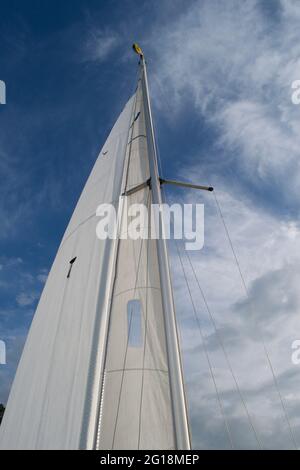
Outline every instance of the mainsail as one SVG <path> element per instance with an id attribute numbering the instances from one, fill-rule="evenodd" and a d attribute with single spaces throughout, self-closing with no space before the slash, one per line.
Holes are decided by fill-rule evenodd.
<path id="1" fill-rule="evenodd" d="M 137 203 L 150 207 L 153 202 L 160 204 L 161 200 L 145 62 L 141 54 L 140 61 L 140 76 L 136 92 L 126 105 L 103 147 L 82 193 L 63 238 L 41 297 L 19 365 L 0 430 L 0 449 L 188 449 L 190 445 L 179 348 L 165 241 L 148 238 L 133 239 L 126 236 L 127 224 L 124 199 L 129 207 Z M 112 203 L 116 209 L 121 221 L 120 229 L 116 239 L 99 240 L 96 236 L 96 208 L 102 203 Z M 153 230 L 150 217 L 140 229 L 149 232 Z"/>

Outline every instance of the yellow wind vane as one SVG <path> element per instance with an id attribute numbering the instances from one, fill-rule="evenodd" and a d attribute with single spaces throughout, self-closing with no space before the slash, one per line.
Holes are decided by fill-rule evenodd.
<path id="1" fill-rule="evenodd" d="M 136 53 L 142 57 L 143 57 L 143 52 L 139 45 L 136 43 L 133 44 L 133 49 Z"/>

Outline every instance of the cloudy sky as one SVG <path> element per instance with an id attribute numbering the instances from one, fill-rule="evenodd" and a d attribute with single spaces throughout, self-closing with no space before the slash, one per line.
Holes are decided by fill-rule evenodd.
<path id="1" fill-rule="evenodd" d="M 137 61 L 131 49 L 131 43 L 138 40 L 146 53 L 163 176 L 213 185 L 239 262 L 239 270 L 213 195 L 184 191 L 167 191 L 168 200 L 205 203 L 205 248 L 187 257 L 180 246 L 171 245 L 172 267 L 184 357 L 194 448 L 291 448 L 300 447 L 300 366 L 292 363 L 292 342 L 300 338 L 300 235 L 299 212 L 300 107 L 291 103 L 292 82 L 300 78 L 300 3 L 296 0 L 160 0 L 146 1 L 42 0 L 2 0 L 0 26 L 0 77 L 7 85 L 7 104 L 0 109 L 0 339 L 6 341 L 8 365 L 0 367 L 0 402 L 5 403 L 28 330 L 43 286 L 68 220 L 98 153 L 118 114 L 136 86 Z M 194 315 L 190 294 L 196 307 Z M 189 281 L 189 293 L 183 274 Z"/>

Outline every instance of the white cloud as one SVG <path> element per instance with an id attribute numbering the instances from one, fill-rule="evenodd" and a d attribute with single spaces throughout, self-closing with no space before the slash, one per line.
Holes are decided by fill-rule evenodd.
<path id="1" fill-rule="evenodd" d="M 249 299 L 247 299 L 225 232 L 215 206 L 212 195 L 205 196 L 206 232 L 205 248 L 201 251 L 190 255 L 203 291 L 217 325 L 220 336 L 264 446 L 268 448 L 288 448 L 293 446 L 281 405 L 263 347 L 265 342 L 297 441 L 300 443 L 299 370 L 291 362 L 292 342 L 299 337 L 300 325 L 299 311 L 300 307 L 299 282 L 300 240 L 299 227 L 293 223 L 283 221 L 241 198 L 235 198 L 228 191 L 218 192 L 218 197 L 249 292 Z M 217 447 L 227 446 L 227 441 L 215 394 L 202 344 L 177 254 L 173 251 L 172 258 L 175 286 L 174 290 L 178 315 L 180 319 L 182 339 L 192 418 L 195 446 L 214 448 L 212 434 L 218 439 Z M 219 389 L 224 403 L 229 399 L 228 417 L 234 429 L 235 444 L 238 448 L 255 447 L 247 419 L 219 342 L 188 262 L 184 257 L 186 272 L 205 339 L 206 347 L 211 359 Z M 212 413 L 204 424 L 205 429 L 211 425 L 208 440 L 202 433 L 203 422 L 199 419 L 205 413 L 203 402 Z M 199 201 L 200 195 L 192 191 L 184 196 L 185 202 Z M 200 168 L 189 168 L 190 175 L 199 172 Z M 245 430 L 242 437 L 237 431 L 241 426 Z"/>
<path id="2" fill-rule="evenodd" d="M 0 403 L 6 404 L 17 366 L 23 349 L 26 338 L 27 332 L 22 328 L 15 329 L 12 328 L 9 335 L 5 335 L 4 339 L 6 344 L 7 350 L 7 362 L 6 366 L 0 368 Z"/>
<path id="3" fill-rule="evenodd" d="M 9 269 L 14 268 L 18 266 L 23 264 L 23 261 L 21 257 L 13 257 L 15 256 L 9 257 L 5 256 L 1 256 L 0 258 L 1 262 L 1 266 L 0 270 L 3 269 Z"/>
<path id="4" fill-rule="evenodd" d="M 300 6 L 299 2 L 288 0 L 276 2 L 278 13 L 263 14 L 262 2 L 255 0 L 244 2 L 233 0 L 229 2 L 203 1 L 195 2 L 178 17 L 154 30 L 153 36 L 160 36 L 158 50 L 153 40 L 155 74 L 161 85 L 158 89 L 153 79 L 154 95 L 158 102 L 163 99 L 162 88 L 172 109 L 171 120 L 187 102 L 199 113 L 199 117 L 218 130 L 220 148 L 225 159 L 230 157 L 253 187 L 262 181 L 274 182 L 274 191 L 282 196 L 282 201 L 294 202 L 300 184 L 299 159 L 300 108 L 291 103 L 291 86 L 293 79 L 300 79 L 299 41 L 297 41 Z"/>
<path id="5" fill-rule="evenodd" d="M 98 29 L 92 29 L 89 33 L 89 35 L 84 45 L 83 49 L 83 53 L 82 57 L 83 61 L 102 62 L 109 56 L 119 43 L 119 36 L 114 32 L 110 31 L 106 31 Z"/>
<path id="6" fill-rule="evenodd" d="M 28 293 L 23 292 L 19 294 L 18 294 L 16 298 L 16 300 L 19 306 L 23 307 L 28 306 L 34 304 L 34 303 L 39 296 L 36 292 L 26 292 Z"/>
<path id="7" fill-rule="evenodd" d="M 42 269 L 37 276 L 37 280 L 43 284 L 47 281 L 48 275 L 48 270 L 46 269 Z"/>
<path id="8" fill-rule="evenodd" d="M 199 278 L 250 411 L 265 447 L 270 448 L 287 448 L 293 446 L 286 421 L 261 342 L 265 340 L 296 438 L 300 444 L 299 370 L 291 364 L 291 345 L 300 330 L 299 265 L 300 243 L 299 220 L 290 218 L 282 219 L 263 208 L 265 201 L 255 205 L 246 198 L 242 191 L 237 194 L 220 171 L 219 167 L 230 162 L 230 169 L 235 165 L 236 178 L 242 177 L 254 195 L 262 182 L 270 186 L 269 200 L 278 195 L 287 215 L 290 206 L 298 205 L 299 179 L 299 118 L 300 108 L 291 104 L 291 82 L 300 77 L 300 68 L 297 18 L 300 13 L 300 3 L 282 0 L 279 4 L 279 20 L 263 15 L 258 1 L 236 2 L 198 1 L 171 24 L 160 26 L 159 34 L 164 47 L 157 50 L 155 76 L 152 87 L 157 104 L 166 96 L 168 107 L 164 104 L 170 119 L 180 115 L 188 103 L 198 114 L 200 124 L 203 120 L 218 132 L 218 160 L 212 163 L 210 174 L 214 174 L 218 194 L 248 288 L 250 301 L 246 297 L 223 227 L 217 217 L 214 203 L 207 198 L 191 193 L 186 196 L 186 202 L 206 200 L 206 248 L 199 253 L 191 255 Z M 180 318 L 193 427 L 194 445 L 198 448 L 220 448 L 228 445 L 199 334 L 196 326 L 180 266 L 173 253 L 173 261 L 176 301 Z M 230 397 L 229 420 L 235 433 L 235 443 L 238 448 L 255 446 L 245 414 L 204 304 L 187 262 L 188 277 L 223 401 Z M 196 164 L 182 171 L 182 178 L 194 181 L 194 175 L 210 172 L 201 163 L 201 156 L 194 151 L 193 160 Z M 157 80 L 161 86 L 155 89 Z"/>
<path id="9" fill-rule="evenodd" d="M 182 118 L 182 112 L 193 105 L 193 118 L 217 131 L 218 139 L 215 151 L 219 154 L 208 169 L 201 162 L 201 155 L 192 150 L 195 165 L 182 171 L 182 178 L 193 181 L 196 174 L 213 175 L 216 188 L 249 292 L 250 300 L 246 300 L 244 289 L 213 200 L 193 193 L 187 194 L 185 201 L 206 201 L 206 237 L 204 251 L 191 255 L 200 281 L 256 427 L 266 448 L 288 448 L 293 446 L 288 427 L 261 342 L 265 341 L 298 445 L 300 441 L 299 370 L 291 363 L 291 345 L 300 330 L 299 266 L 300 248 L 299 220 L 291 216 L 292 208 L 299 207 L 298 198 L 300 180 L 299 163 L 300 108 L 291 104 L 291 82 L 300 77 L 298 30 L 299 2 L 284 0 L 276 2 L 278 13 L 263 14 L 260 1 L 233 2 L 197 1 L 172 22 L 159 27 L 154 32 L 164 46 L 155 50 L 153 90 L 157 104 L 166 97 L 168 106 L 164 105 L 170 119 Z M 220 448 L 228 445 L 214 390 L 180 266 L 173 253 L 176 302 L 180 319 L 193 427 L 194 445 L 198 448 Z M 245 414 L 204 304 L 187 262 L 185 262 L 188 277 L 222 398 L 228 411 L 229 420 L 235 433 L 234 440 L 238 448 L 255 446 Z M 237 181 L 241 177 L 240 192 L 236 193 L 236 185 L 228 185 L 228 177 L 219 169 L 227 165 L 234 170 Z M 272 213 L 268 212 L 265 199 L 257 202 L 257 191 L 263 183 L 269 186 L 268 201 L 272 207 Z M 250 191 L 256 200 L 256 205 L 245 197 Z M 275 207 L 274 198 L 281 207 Z M 247 191 L 242 191 L 246 181 Z"/>

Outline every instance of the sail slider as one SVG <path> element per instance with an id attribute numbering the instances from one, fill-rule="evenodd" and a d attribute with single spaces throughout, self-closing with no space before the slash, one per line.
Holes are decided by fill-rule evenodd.
<path id="1" fill-rule="evenodd" d="M 123 196 L 129 196 L 143 189 L 148 186 L 151 190 L 151 178 L 148 179 L 148 180 L 143 183 L 140 184 L 126 191 L 121 195 Z"/>
<path id="2" fill-rule="evenodd" d="M 209 186 L 197 185 L 189 183 L 177 181 L 175 180 L 169 180 L 160 178 L 160 184 L 169 184 L 178 186 L 183 187 L 194 189 L 204 190 L 212 192 L 214 189 L 213 187 Z"/>

